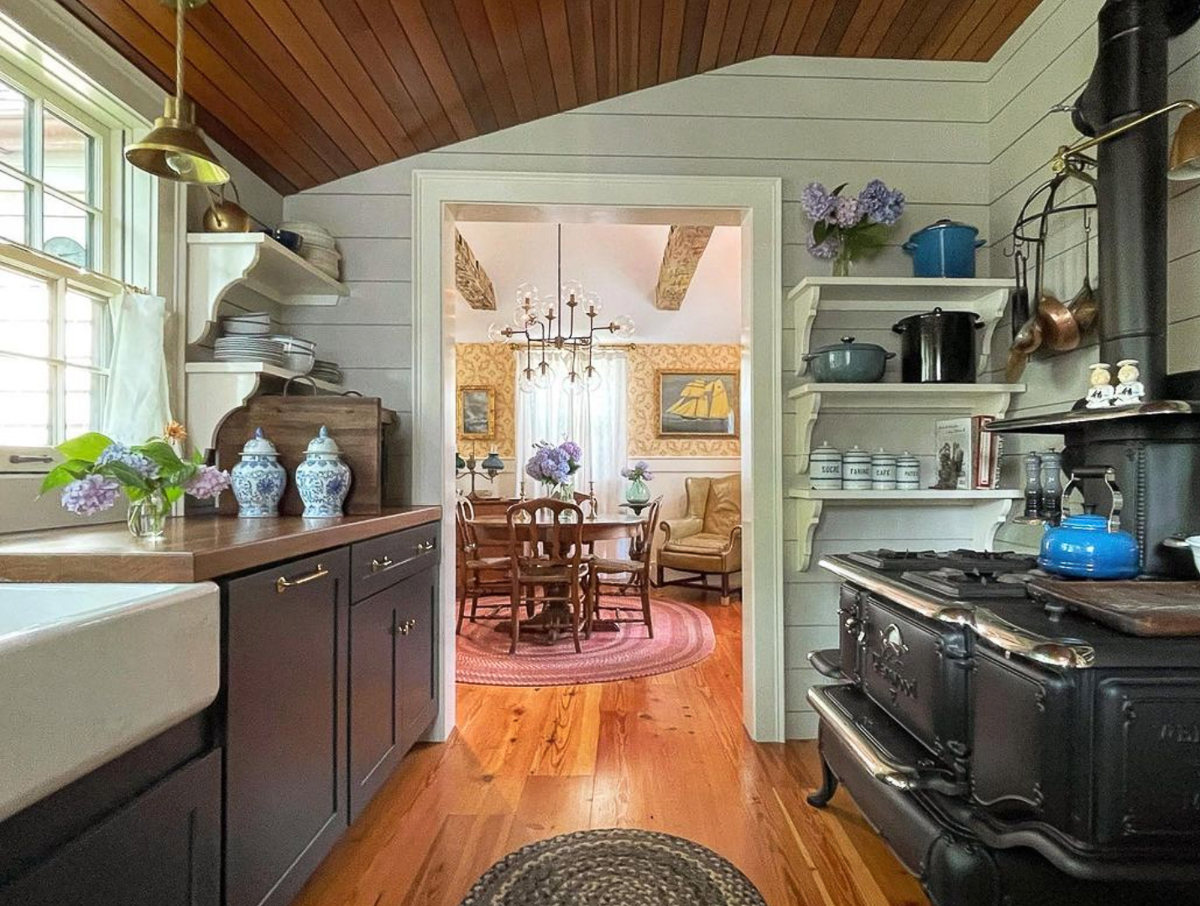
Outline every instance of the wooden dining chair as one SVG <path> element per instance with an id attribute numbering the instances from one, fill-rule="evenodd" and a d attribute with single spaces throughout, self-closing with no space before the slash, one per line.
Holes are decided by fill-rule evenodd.
<path id="1" fill-rule="evenodd" d="M 477 535 L 473 523 L 475 514 L 472 502 L 467 497 L 459 497 L 456 504 L 457 566 L 458 572 L 459 602 L 456 633 L 460 635 L 470 599 L 470 622 L 474 623 L 478 620 L 502 620 L 507 618 L 508 601 L 492 605 L 484 603 L 485 614 L 479 614 L 479 600 L 481 596 L 508 595 L 511 585 L 511 569 L 509 556 L 481 557 Z"/>
<path id="2" fill-rule="evenodd" d="M 511 569 L 510 602 L 512 639 L 509 654 L 516 654 L 519 641 L 522 604 L 541 604 L 543 614 L 553 604 L 560 604 L 569 611 L 571 631 L 576 652 L 581 652 L 579 632 L 584 613 L 582 572 L 586 561 L 583 545 L 583 514 L 578 504 L 546 498 L 518 502 L 507 510 Z"/>
<path id="3" fill-rule="evenodd" d="M 589 609 L 584 631 L 590 634 L 592 620 L 603 618 L 601 609 L 615 613 L 610 623 L 645 623 L 650 638 L 654 637 L 650 597 L 651 548 L 662 500 L 659 496 L 643 511 L 645 516 L 638 534 L 632 539 L 628 559 L 594 557 L 589 564 Z M 614 587 L 623 595 L 631 588 L 637 588 L 641 598 L 640 607 L 618 604 L 602 604 L 601 592 L 603 587 Z"/>

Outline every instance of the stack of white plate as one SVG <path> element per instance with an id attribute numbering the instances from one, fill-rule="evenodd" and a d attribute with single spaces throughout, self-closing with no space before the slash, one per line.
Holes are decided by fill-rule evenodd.
<path id="1" fill-rule="evenodd" d="M 226 316 L 220 319 L 221 332 L 225 336 L 264 336 L 269 334 L 271 329 L 270 314 L 263 312 Z"/>
<path id="2" fill-rule="evenodd" d="M 218 362 L 262 362 L 283 367 L 289 367 L 287 354 L 281 344 L 274 339 L 263 337 L 233 336 L 216 339 L 214 346 L 214 360 Z"/>
<path id="3" fill-rule="evenodd" d="M 315 360 L 315 343 L 308 340 L 287 335 L 276 335 L 269 338 L 279 344 L 285 353 L 286 361 L 286 367 L 301 374 L 307 374 L 313 367 Z"/>
<path id="4" fill-rule="evenodd" d="M 303 240 L 299 254 L 316 268 L 336 279 L 339 279 L 341 258 L 334 237 L 320 225 L 306 221 L 285 221 L 280 228 L 299 234 Z"/>
<path id="5" fill-rule="evenodd" d="M 338 364 L 332 361 L 316 359 L 310 374 L 314 378 L 334 384 L 343 384 L 344 376 Z"/>

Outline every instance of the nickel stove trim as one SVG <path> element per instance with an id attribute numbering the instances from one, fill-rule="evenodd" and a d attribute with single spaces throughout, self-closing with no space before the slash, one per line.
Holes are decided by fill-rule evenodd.
<path id="1" fill-rule="evenodd" d="M 880 595 L 922 616 L 942 622 L 969 627 L 982 640 L 1008 654 L 1055 667 L 1069 669 L 1087 669 L 1095 666 L 1095 650 L 1089 645 L 1069 640 L 1044 637 L 1017 627 L 985 608 L 965 601 L 951 600 L 940 601 L 920 594 L 908 585 L 852 566 L 835 558 L 826 558 L 819 560 L 820 566 L 847 581 Z"/>

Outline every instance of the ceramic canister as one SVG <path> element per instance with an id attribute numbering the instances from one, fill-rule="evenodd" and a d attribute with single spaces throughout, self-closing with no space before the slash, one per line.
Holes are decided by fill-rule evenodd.
<path id="1" fill-rule="evenodd" d="M 233 493 L 239 504 L 239 516 L 254 518 L 276 516 L 287 482 L 287 473 L 278 460 L 278 452 L 274 444 L 265 437 L 261 427 L 256 429 L 254 437 L 247 441 L 240 453 L 240 461 L 231 469 L 231 484 Z"/>
<path id="2" fill-rule="evenodd" d="M 847 490 L 871 490 L 872 486 L 871 473 L 871 455 L 856 445 L 843 455 L 843 488 Z"/>
<path id="3" fill-rule="evenodd" d="M 305 508 L 303 513 L 304 517 L 334 517 L 342 515 L 342 507 L 350 488 L 351 472 L 340 456 L 340 449 L 328 432 L 326 426 L 322 426 L 317 436 L 308 443 L 305 460 L 296 469 L 296 484 Z"/>
<path id="4" fill-rule="evenodd" d="M 893 454 L 887 452 L 881 448 L 871 456 L 871 489 L 878 491 L 897 490 L 897 457 Z"/>
<path id="5" fill-rule="evenodd" d="M 896 458 L 896 468 L 897 490 L 912 491 L 920 490 L 921 482 L 920 459 L 906 450 Z"/>
<path id="6" fill-rule="evenodd" d="M 810 466 L 811 488 L 821 490 L 840 490 L 843 486 L 843 466 L 842 453 L 831 446 L 828 442 L 824 442 L 810 454 Z"/>

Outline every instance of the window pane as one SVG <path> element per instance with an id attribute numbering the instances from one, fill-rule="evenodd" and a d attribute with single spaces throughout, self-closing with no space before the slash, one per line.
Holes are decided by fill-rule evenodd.
<path id="1" fill-rule="evenodd" d="M 29 103 L 26 97 L 5 83 L 0 82 L 0 161 L 22 171 L 27 173 L 26 149 L 26 127 Z"/>
<path id="2" fill-rule="evenodd" d="M 0 350 L 20 353 L 31 356 L 50 357 L 52 352 L 51 337 L 51 303 L 49 285 L 44 281 L 13 270 L 0 268 Z M 14 386 L 0 382 L 0 386 Z"/>
<path id="3" fill-rule="evenodd" d="M 92 186 L 91 149 L 92 137 L 45 110 L 43 117 L 43 142 L 44 180 L 47 184 L 71 195 L 84 202 L 91 203 L 93 199 Z"/>
<path id="4" fill-rule="evenodd" d="M 93 297 L 69 290 L 66 297 L 65 324 L 65 356 L 67 361 L 73 364 L 105 368 L 108 364 L 111 339 L 111 327 L 106 304 Z"/>
<path id="5" fill-rule="evenodd" d="M 0 356 L 0 445 L 45 446 L 52 444 L 51 411 L 52 366 L 45 363 Z"/>
<path id="6" fill-rule="evenodd" d="M 70 203 L 46 194 L 44 198 L 43 248 L 47 253 L 80 267 L 88 267 L 91 263 L 90 245 L 91 233 L 91 214 Z"/>
<path id="7" fill-rule="evenodd" d="M 105 376 L 84 369 L 67 366 L 66 370 L 65 387 L 65 437 L 70 438 L 89 431 L 100 430 L 102 426 L 104 398 L 107 380 Z"/>
<path id="8" fill-rule="evenodd" d="M 10 176 L 0 174 L 0 237 L 24 244 L 28 242 L 26 225 L 28 190 L 26 184 Z"/>

